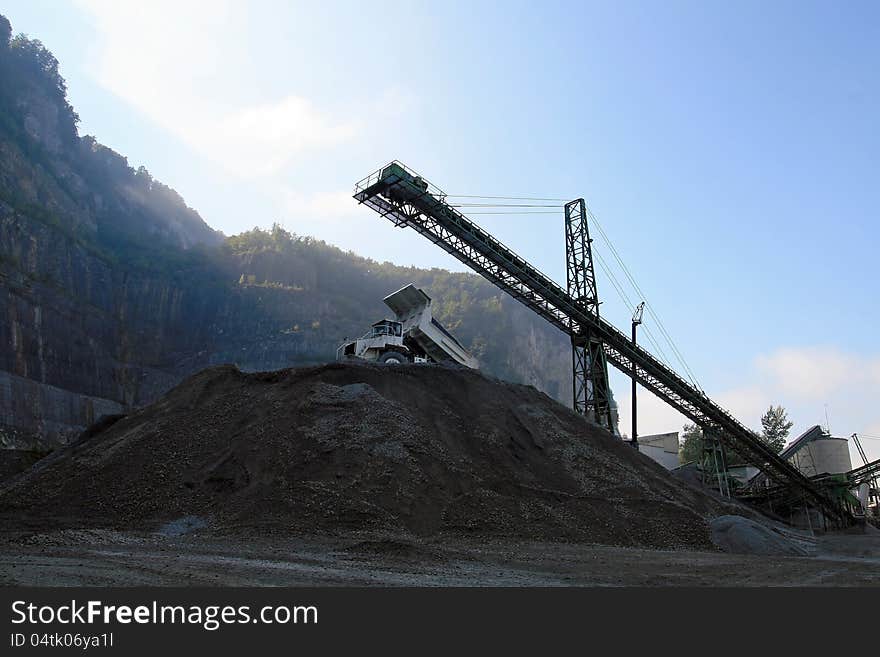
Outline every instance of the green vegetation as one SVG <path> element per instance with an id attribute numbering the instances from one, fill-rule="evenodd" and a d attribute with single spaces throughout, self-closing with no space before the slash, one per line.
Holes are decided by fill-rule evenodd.
<path id="1" fill-rule="evenodd" d="M 680 439 L 679 462 L 683 464 L 695 461 L 699 462 L 702 458 L 703 440 L 703 434 L 702 429 L 695 424 L 686 424 L 683 428 Z"/>
<path id="2" fill-rule="evenodd" d="M 761 417 L 762 431 L 760 438 L 778 453 L 783 451 L 793 422 L 789 421 L 786 410 L 781 406 L 776 407 L 771 405 L 767 412 Z M 703 430 L 695 424 L 686 424 L 683 428 L 680 439 L 679 462 L 684 463 L 701 460 L 703 445 Z M 745 460 L 735 451 L 727 449 L 726 454 L 728 466 L 732 466 L 745 464 Z"/>
<path id="3" fill-rule="evenodd" d="M 79 117 L 68 102 L 66 84 L 58 69 L 58 61 L 39 41 L 20 34 L 13 37 L 9 21 L 0 15 L 0 191 L 0 199 L 20 213 L 63 231 L 68 236 L 107 259 L 133 257 L 146 267 L 161 256 L 165 247 L 218 243 L 221 239 L 174 190 L 153 179 L 144 167 L 134 170 L 123 156 L 100 144 L 92 137 L 78 135 Z"/>
<path id="4" fill-rule="evenodd" d="M 13 91 L 36 87 L 61 109 L 60 118 L 61 136 L 69 143 L 75 143 L 78 138 L 77 129 L 79 118 L 67 100 L 67 90 L 66 83 L 58 69 L 58 61 L 38 40 L 30 39 L 21 33 L 13 37 L 10 23 L 4 16 L 0 16 L 0 76 L 5 81 L 0 87 L 0 114 L 4 115 L 3 127 L 16 126 L 9 118 L 14 112 L 13 104 L 17 96 Z"/>
<path id="5" fill-rule="evenodd" d="M 309 316 L 296 318 L 300 327 L 308 326 L 317 343 L 323 343 L 325 351 L 314 355 L 316 359 L 333 357 L 331 350 L 341 339 L 362 334 L 368 325 L 388 312 L 381 299 L 409 282 L 421 287 L 434 299 L 433 313 L 480 361 L 482 367 L 495 375 L 509 380 L 528 381 L 532 379 L 551 395 L 567 400 L 568 348 L 563 335 L 522 307 L 478 275 L 401 266 L 360 257 L 314 238 L 295 235 L 276 225 L 269 230 L 254 229 L 227 239 L 221 248 L 221 265 L 228 273 L 228 279 L 239 287 L 272 289 L 288 298 L 297 298 L 300 309 L 310 303 L 314 309 Z M 535 340 L 539 340 L 553 351 L 528 373 L 523 362 Z"/>
<path id="6" fill-rule="evenodd" d="M 793 422 L 789 421 L 786 410 L 781 406 L 774 407 L 772 404 L 768 410 L 761 418 L 762 430 L 762 439 L 773 449 L 778 453 L 782 452 L 785 447 L 789 433 L 793 426 Z"/>

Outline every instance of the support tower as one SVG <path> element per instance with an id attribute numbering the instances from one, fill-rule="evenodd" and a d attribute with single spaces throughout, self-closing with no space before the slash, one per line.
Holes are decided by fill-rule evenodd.
<path id="1" fill-rule="evenodd" d="M 586 324 L 579 323 L 571 335 L 573 383 L 573 407 L 579 413 L 610 431 L 615 432 L 611 411 L 611 398 L 606 357 L 602 343 Z M 567 263 L 567 291 L 579 308 L 597 321 L 599 317 L 599 304 L 585 201 L 581 198 L 565 204 L 566 259 Z"/>

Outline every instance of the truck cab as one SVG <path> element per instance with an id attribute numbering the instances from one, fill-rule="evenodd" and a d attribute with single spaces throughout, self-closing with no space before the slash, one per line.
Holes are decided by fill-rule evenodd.
<path id="1" fill-rule="evenodd" d="M 337 358 L 354 357 L 381 362 L 394 363 L 403 363 L 413 360 L 408 349 L 404 344 L 403 327 L 400 321 L 388 319 L 383 319 L 371 325 L 370 330 L 364 335 L 356 340 L 343 344 L 338 351 Z"/>
<path id="2" fill-rule="evenodd" d="M 402 323 L 394 320 L 383 319 L 375 323 L 371 326 L 371 330 L 368 335 L 370 337 L 388 336 L 389 337 L 402 337 Z"/>

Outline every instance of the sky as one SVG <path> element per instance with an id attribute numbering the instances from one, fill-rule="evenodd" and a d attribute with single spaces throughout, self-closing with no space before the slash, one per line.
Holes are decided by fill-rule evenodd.
<path id="1" fill-rule="evenodd" d="M 645 297 L 657 316 L 646 316 L 642 343 L 658 356 L 652 337 L 677 371 L 684 369 L 662 337 L 658 316 L 705 392 L 754 429 L 770 403 L 787 407 L 796 435 L 815 424 L 829 425 L 834 435 L 860 434 L 869 457 L 880 458 L 880 351 L 877 344 L 877 192 L 880 187 L 880 4 L 873 2 L 386 2 L 196 1 L 6 0 L 0 8 L 17 31 L 39 39 L 59 58 L 82 129 L 176 189 L 211 225 L 229 235 L 275 222 L 298 234 L 311 235 L 376 260 L 462 270 L 464 266 L 411 231 L 397 229 L 350 198 L 356 181 L 397 158 L 451 194 L 584 198 L 643 292 L 630 288 L 601 235 L 593 245 L 627 293 L 623 300 L 601 265 L 597 275 L 604 317 L 627 332 L 633 304 Z M 559 283 L 566 282 L 562 211 L 557 215 L 474 215 L 477 222 Z M 685 420 L 649 393 L 640 393 L 639 433 L 679 430 Z M 629 430 L 629 380 L 617 371 L 612 374 L 624 432 Z"/>

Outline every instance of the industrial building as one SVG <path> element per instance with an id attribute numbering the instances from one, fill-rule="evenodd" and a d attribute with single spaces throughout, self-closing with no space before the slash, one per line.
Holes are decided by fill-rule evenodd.
<path id="1" fill-rule="evenodd" d="M 639 446 L 639 451 L 667 469 L 670 470 L 679 467 L 679 432 L 670 432 L 668 433 L 656 434 L 644 436 L 639 436 L 638 440 Z"/>
<path id="2" fill-rule="evenodd" d="M 813 476 L 821 474 L 838 474 L 849 472 L 852 468 L 848 439 L 833 437 L 817 424 L 800 436 L 787 447 L 782 453 L 783 458 L 788 460 L 806 476 Z"/>
<path id="3" fill-rule="evenodd" d="M 853 469 L 849 449 L 849 441 L 845 438 L 832 437 L 822 426 L 815 425 L 796 438 L 779 455 L 794 466 L 803 474 L 808 477 L 824 474 L 841 474 L 849 472 Z M 751 483 L 758 484 L 763 484 L 766 477 L 765 473 L 758 473 L 751 479 Z"/>

